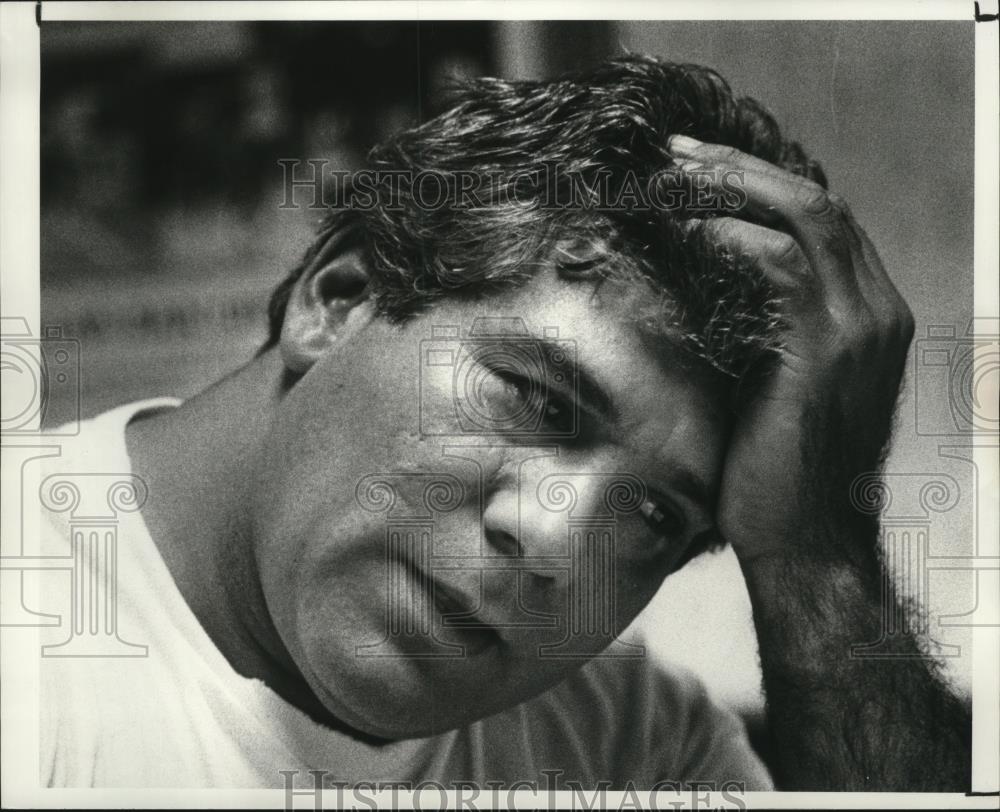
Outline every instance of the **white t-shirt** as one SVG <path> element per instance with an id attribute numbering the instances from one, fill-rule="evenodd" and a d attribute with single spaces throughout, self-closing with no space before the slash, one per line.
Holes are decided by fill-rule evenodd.
<path id="1" fill-rule="evenodd" d="M 109 526 L 117 533 L 117 578 L 105 547 L 94 547 L 75 577 L 67 570 L 42 573 L 43 611 L 62 615 L 61 627 L 45 630 L 43 643 L 60 644 L 70 637 L 73 601 L 86 594 L 101 596 L 100 605 L 78 611 L 85 641 L 107 643 L 114 635 L 102 638 L 110 585 L 117 583 L 117 638 L 140 647 L 118 651 L 146 656 L 52 656 L 71 648 L 48 650 L 41 660 L 41 783 L 60 787 L 284 788 L 286 779 L 280 771 L 297 770 L 296 786 L 312 787 L 307 770 L 323 770 L 328 782 L 435 782 L 450 788 L 457 782 L 537 782 L 540 787 L 552 786 L 552 771 L 559 771 L 556 788 L 596 787 L 604 780 L 616 788 L 650 789 L 659 781 L 743 782 L 746 791 L 772 788 L 767 771 L 750 748 L 741 721 L 711 703 L 697 679 L 686 673 L 667 673 L 647 660 L 595 659 L 551 690 L 512 709 L 442 735 L 373 747 L 316 723 L 257 680 L 238 675 L 213 643 L 181 596 L 138 511 L 120 512 L 112 522 L 88 519 L 96 503 L 109 516 L 109 474 L 127 475 L 132 470 L 125 443 L 125 426 L 139 411 L 175 407 L 177 400 L 157 400 L 123 406 L 82 424 L 79 436 L 64 441 L 61 456 L 46 461 L 43 490 L 65 477 L 78 489 L 96 489 L 82 494 L 75 510 L 43 510 L 43 550 L 50 555 L 72 555 L 71 534 L 81 532 L 95 544 L 110 545 Z"/>

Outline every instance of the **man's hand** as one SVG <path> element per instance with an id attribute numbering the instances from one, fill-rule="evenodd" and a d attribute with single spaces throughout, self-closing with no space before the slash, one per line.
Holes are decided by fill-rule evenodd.
<path id="1" fill-rule="evenodd" d="M 743 173 L 747 203 L 737 217 L 718 217 L 704 225 L 714 242 L 754 260 L 784 300 L 782 314 L 788 323 L 778 364 L 753 402 L 744 407 L 726 461 L 718 519 L 720 530 L 745 563 L 763 556 L 804 552 L 800 529 L 819 506 L 803 502 L 804 491 L 819 481 L 827 498 L 832 485 L 842 497 L 846 513 L 849 485 L 855 475 L 876 469 L 885 446 L 914 325 L 912 314 L 886 273 L 872 245 L 841 200 L 812 181 L 732 149 L 708 144 L 681 150 L 676 137 L 671 141 L 672 152 L 691 170 L 697 161 L 705 170 L 738 170 Z"/>
<path id="2" fill-rule="evenodd" d="M 968 767 L 967 714 L 934 675 L 933 663 L 921 654 L 919 642 L 905 638 L 894 660 L 853 660 L 850 646 L 879 639 L 884 595 L 877 524 L 850 504 L 851 483 L 860 474 L 878 470 L 888 439 L 914 323 L 910 310 L 890 280 L 871 243 L 842 200 L 811 181 L 733 149 L 675 136 L 668 146 L 683 170 L 742 171 L 747 199 L 744 209 L 703 224 L 714 243 L 753 259 L 783 299 L 782 315 L 787 325 L 777 362 L 741 409 L 725 462 L 717 522 L 741 562 L 753 605 L 772 729 L 779 758 L 777 781 L 789 789 L 966 789 Z"/>

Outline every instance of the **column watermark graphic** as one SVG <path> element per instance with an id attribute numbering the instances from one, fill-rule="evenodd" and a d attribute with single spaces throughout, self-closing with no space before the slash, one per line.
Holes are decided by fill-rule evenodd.
<path id="1" fill-rule="evenodd" d="M 71 552 L 66 561 L 56 557 L 39 558 L 33 565 L 70 570 L 71 576 L 71 600 L 70 635 L 63 643 L 43 646 L 42 657 L 144 657 L 148 655 L 148 646 L 122 640 L 118 626 L 118 534 L 119 514 L 139 511 L 149 493 L 143 480 L 133 474 L 54 474 L 43 481 L 40 493 L 41 503 L 52 513 L 68 513 Z"/>
<path id="2" fill-rule="evenodd" d="M 944 473 L 872 473 L 858 476 L 852 485 L 850 502 L 859 512 L 879 516 L 885 569 L 882 574 L 882 623 L 878 639 L 853 645 L 850 656 L 861 658 L 920 658 L 961 656 L 961 647 L 941 642 L 936 636 L 941 626 L 994 626 L 1000 623 L 978 609 L 979 578 L 983 573 L 1000 570 L 1000 558 L 979 555 L 975 547 L 971 555 L 941 554 L 933 551 L 935 514 L 948 513 L 962 503 L 962 493 L 956 478 Z M 944 571 L 962 571 L 976 574 L 975 608 L 969 613 L 952 617 L 940 616 L 934 624 L 929 609 L 935 602 L 931 598 L 931 574 Z M 928 651 L 912 652 L 897 643 L 914 636 L 928 647 Z"/>
<path id="3" fill-rule="evenodd" d="M 433 592 L 436 587 L 432 578 L 435 518 L 459 508 L 465 498 L 465 488 L 457 478 L 448 474 L 386 474 L 368 475 L 357 484 L 356 500 L 365 511 L 385 515 L 386 626 L 384 639 L 378 643 L 356 646 L 356 656 L 363 657 L 396 656 L 421 657 L 460 657 L 463 653 L 461 646 L 448 644 L 435 637 Z"/>
<path id="4" fill-rule="evenodd" d="M 538 483 L 537 498 L 544 510 L 565 515 L 569 584 L 565 623 L 565 637 L 558 643 L 540 648 L 539 657 L 643 657 L 645 648 L 617 639 L 616 559 L 618 552 L 617 526 L 622 517 L 637 512 L 647 496 L 644 484 L 637 476 L 625 473 L 601 474 L 551 474 Z M 590 490 L 598 493 L 581 500 L 581 493 Z M 600 651 L 594 656 L 595 642 Z"/>

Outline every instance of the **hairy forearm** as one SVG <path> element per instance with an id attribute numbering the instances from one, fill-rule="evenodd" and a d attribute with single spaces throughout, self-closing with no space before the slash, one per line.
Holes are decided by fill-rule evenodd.
<path id="1" fill-rule="evenodd" d="M 698 166 L 741 170 L 747 199 L 735 218 L 715 218 L 703 227 L 730 251 L 751 258 L 779 293 L 782 328 L 781 346 L 743 377 L 737 390 L 735 427 L 727 449 L 716 522 L 741 562 L 753 605 L 775 747 L 778 783 L 789 789 L 964 789 L 968 788 L 970 716 L 937 676 L 934 662 L 922 656 L 916 639 L 895 634 L 896 658 L 852 657 L 851 647 L 879 640 L 882 631 L 883 575 L 875 518 L 851 504 L 851 486 L 857 477 L 881 470 L 915 324 L 913 315 L 845 201 L 822 187 L 731 148 L 673 137 L 668 144 L 683 170 Z"/>
<path id="2" fill-rule="evenodd" d="M 780 789 L 798 790 L 966 791 L 969 786 L 971 722 L 969 712 L 938 676 L 936 663 L 921 651 L 918 641 L 909 635 L 894 634 L 892 656 L 868 657 L 852 655 L 852 647 L 877 640 L 882 636 L 882 568 L 874 553 L 866 560 L 848 560 L 841 555 L 824 556 L 772 557 L 743 566 L 753 604 L 771 729 L 776 754 L 775 777 Z M 874 550 L 874 539 L 866 547 Z"/>

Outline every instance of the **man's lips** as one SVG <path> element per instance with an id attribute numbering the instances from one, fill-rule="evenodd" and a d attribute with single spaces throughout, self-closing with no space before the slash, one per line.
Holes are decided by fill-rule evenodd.
<path id="1" fill-rule="evenodd" d="M 485 613 L 479 601 L 458 587 L 446 583 L 440 578 L 433 578 L 405 547 L 394 551 L 390 566 L 401 567 L 409 573 L 411 589 L 420 589 L 429 605 L 435 607 L 437 617 L 431 626 L 431 635 L 441 647 L 463 646 L 465 656 L 474 656 L 503 644 L 504 640 L 497 627 L 482 618 Z"/>
<path id="2" fill-rule="evenodd" d="M 436 609 L 440 621 L 432 626 L 432 634 L 437 638 L 436 632 L 445 631 L 446 637 L 438 641 L 446 646 L 462 645 L 465 656 L 475 656 L 503 644 L 503 638 L 497 628 L 484 620 L 479 602 L 468 596 L 461 590 L 429 575 L 424 568 L 417 564 L 404 548 L 396 552 L 394 564 L 404 568 L 423 589 L 426 597 Z"/>
<path id="3" fill-rule="evenodd" d="M 466 648 L 466 654 L 473 656 L 481 653 L 491 647 L 501 643 L 502 639 L 497 629 L 484 621 L 477 616 L 478 608 L 468 596 L 438 579 L 427 579 L 436 608 L 441 616 L 442 628 L 454 632 L 458 642 Z"/>

